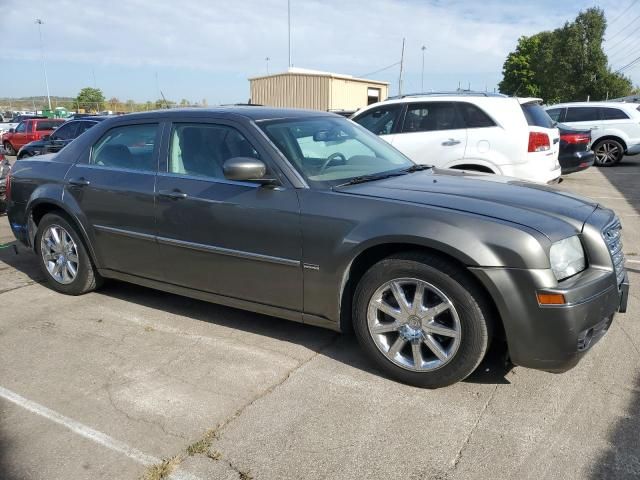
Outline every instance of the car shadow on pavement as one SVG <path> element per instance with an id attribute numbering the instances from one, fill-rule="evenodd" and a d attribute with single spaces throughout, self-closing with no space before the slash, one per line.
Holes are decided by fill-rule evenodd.
<path id="1" fill-rule="evenodd" d="M 598 457 L 594 459 L 590 478 L 594 480 L 607 479 L 640 479 L 640 375 L 637 375 L 634 385 L 625 386 L 632 394 L 632 398 L 624 415 L 611 427 L 608 438 L 609 446 L 600 453 Z M 625 157 L 621 163 L 613 167 L 599 169 L 613 187 L 628 203 L 635 215 L 640 215 L 640 156 Z M 635 268 L 636 264 L 627 262 L 626 267 L 627 271 L 636 274 L 640 273 L 640 268 Z M 637 292 L 639 287 L 631 281 L 631 290 Z M 638 239 L 629 237 L 628 242 L 637 245 Z M 637 345 L 634 343 L 635 352 L 629 352 L 640 355 Z M 625 217 L 622 221 L 624 232 Z M 634 251 L 634 258 L 639 254 Z M 626 254 L 630 252 L 625 249 Z"/>
<path id="2" fill-rule="evenodd" d="M 32 251 L 22 245 L 18 241 L 13 241 L 8 243 L 0 244 L 0 269 L 3 263 L 27 276 L 31 281 L 39 283 L 44 280 L 43 275 L 37 264 L 36 257 Z"/>

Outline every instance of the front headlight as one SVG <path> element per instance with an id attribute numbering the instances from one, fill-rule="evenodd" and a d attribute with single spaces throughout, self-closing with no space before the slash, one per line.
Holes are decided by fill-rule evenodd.
<path id="1" fill-rule="evenodd" d="M 583 271 L 586 267 L 585 255 L 582 245 L 578 236 L 573 236 L 554 243 L 551 247 L 550 252 L 550 262 L 552 270 L 558 281 L 562 280 Z"/>

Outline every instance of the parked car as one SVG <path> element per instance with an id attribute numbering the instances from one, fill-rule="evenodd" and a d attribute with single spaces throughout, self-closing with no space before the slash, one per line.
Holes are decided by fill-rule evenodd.
<path id="1" fill-rule="evenodd" d="M 592 147 L 595 153 L 595 165 L 604 167 L 613 166 L 620 162 L 625 155 L 635 155 L 640 153 L 640 105 L 632 103 L 610 102 L 575 102 L 555 105 L 547 108 L 547 113 L 556 121 L 572 127 L 591 129 Z"/>
<path id="2" fill-rule="evenodd" d="M 0 135 L 1 135 L 13 128 L 14 130 L 19 124 L 19 123 L 28 119 L 34 119 L 38 118 L 45 119 L 48 117 L 28 114 L 21 114 L 19 115 L 13 116 L 10 120 L 6 122 L 0 123 Z"/>
<path id="3" fill-rule="evenodd" d="M 560 178 L 561 170 L 558 162 L 559 132 L 540 104 L 541 99 L 507 97 L 501 94 L 466 92 L 440 92 L 402 96 L 374 104 L 359 111 L 352 119 L 387 141 L 417 163 L 442 167 L 499 174 L 544 183 L 554 183 Z"/>
<path id="4" fill-rule="evenodd" d="M 573 128 L 563 124 L 558 124 L 560 135 L 559 161 L 561 166 L 563 175 L 584 170 L 593 165 L 595 157 L 595 153 L 590 149 L 591 141 L 591 131 L 588 129 L 581 129 Z"/>
<path id="5" fill-rule="evenodd" d="M 396 149 L 348 119 L 330 113 L 250 107 L 202 110 L 167 110 L 126 115 L 101 121 L 57 154 L 15 162 L 10 178 L 9 225 L 18 240 L 34 249 L 51 289 L 76 296 L 97 288 L 103 278 L 114 278 L 200 299 L 341 331 L 353 327 L 364 352 L 384 371 L 401 381 L 424 387 L 440 387 L 462 380 L 481 363 L 492 337 L 505 335 L 511 360 L 517 365 L 557 372 L 571 368 L 609 328 L 615 312 L 627 309 L 628 284 L 621 247 L 621 225 L 614 212 L 592 201 L 543 186 L 497 176 L 436 169 L 413 163 Z"/>
<path id="6" fill-rule="evenodd" d="M 3 151 L 0 149 L 0 214 L 5 213 L 6 209 L 6 190 L 7 178 L 9 174 L 11 167 L 10 163 L 6 158 Z"/>
<path id="7" fill-rule="evenodd" d="M 20 122 L 16 128 L 12 128 L 2 136 L 2 144 L 9 155 L 16 155 L 18 150 L 27 143 L 38 140 L 47 135 L 51 134 L 54 130 L 66 121 L 62 119 L 50 119 L 46 118 L 41 118 L 27 119 Z"/>
<path id="8" fill-rule="evenodd" d="M 20 148 L 17 154 L 17 160 L 32 156 L 50 153 L 56 153 L 81 134 L 107 117 L 94 116 L 83 119 L 68 121 L 63 124 L 52 133 L 44 136 L 40 139 L 29 143 Z"/>

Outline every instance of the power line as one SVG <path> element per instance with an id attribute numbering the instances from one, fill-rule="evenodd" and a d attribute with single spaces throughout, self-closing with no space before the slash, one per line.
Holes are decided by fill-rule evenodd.
<path id="1" fill-rule="evenodd" d="M 633 60 L 627 64 L 615 71 L 617 72 L 614 73 L 623 73 L 621 72 L 633 66 L 638 63 L 640 63 L 640 55 Z"/>
<path id="2" fill-rule="evenodd" d="M 636 20 L 640 19 L 640 15 L 639 15 L 636 17 L 624 27 L 619 30 L 612 36 L 607 39 L 607 41 L 610 41 L 621 33 L 634 23 Z"/>
<path id="3" fill-rule="evenodd" d="M 367 77 L 376 74 L 394 67 L 400 64 L 402 62 L 398 61 L 390 65 L 375 71 L 360 75 L 356 76 L 362 78 Z"/>
<path id="4" fill-rule="evenodd" d="M 610 25 L 611 25 L 620 18 L 632 7 L 640 0 L 634 0 L 629 6 L 612 20 L 609 24 Z"/>

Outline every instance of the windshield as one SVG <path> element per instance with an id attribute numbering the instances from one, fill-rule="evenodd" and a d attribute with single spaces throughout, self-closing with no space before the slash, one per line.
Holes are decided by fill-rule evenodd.
<path id="1" fill-rule="evenodd" d="M 270 139 L 308 182 L 312 186 L 329 187 L 344 183 L 356 177 L 375 175 L 382 175 L 410 167 L 415 164 L 387 143 L 365 129 L 347 119 L 327 117 L 261 122 L 260 126 Z"/>

